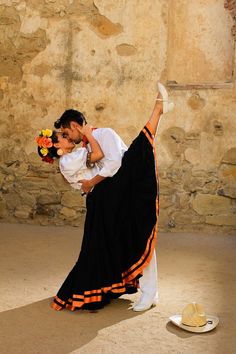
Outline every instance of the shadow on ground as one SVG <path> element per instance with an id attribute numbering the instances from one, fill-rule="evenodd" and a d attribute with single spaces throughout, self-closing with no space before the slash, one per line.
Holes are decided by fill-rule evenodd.
<path id="1" fill-rule="evenodd" d="M 57 354 L 55 353 L 65 354 L 81 347 L 96 337 L 99 330 L 113 325 L 122 321 L 140 315 L 129 309 L 130 301 L 125 299 L 119 299 L 113 300 L 111 304 L 100 311 L 93 313 L 86 311 L 78 311 L 72 312 L 65 310 L 58 312 L 50 308 L 50 298 L 25 306 L 0 313 L 1 342 L 0 349 L 0 353 L 50 353 Z"/>

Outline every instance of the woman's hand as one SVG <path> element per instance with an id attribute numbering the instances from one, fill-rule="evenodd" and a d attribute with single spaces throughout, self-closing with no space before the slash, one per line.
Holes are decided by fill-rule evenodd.
<path id="1" fill-rule="evenodd" d="M 94 128 L 90 125 L 86 124 L 86 125 L 81 126 L 83 127 L 78 127 L 78 129 L 80 132 L 81 133 L 86 136 L 86 137 L 91 135 L 93 130 L 92 128 Z"/>

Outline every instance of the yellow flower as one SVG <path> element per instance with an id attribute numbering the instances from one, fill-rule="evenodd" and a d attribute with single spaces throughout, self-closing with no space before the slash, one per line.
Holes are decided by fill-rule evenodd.
<path id="1" fill-rule="evenodd" d="M 47 148 L 44 148 L 40 149 L 40 151 L 43 156 L 46 156 L 48 153 L 48 149 Z"/>
<path id="2" fill-rule="evenodd" d="M 52 130 L 48 129 L 44 129 L 46 130 L 42 130 L 41 132 L 43 136 L 47 137 L 51 137 L 52 135 Z"/>

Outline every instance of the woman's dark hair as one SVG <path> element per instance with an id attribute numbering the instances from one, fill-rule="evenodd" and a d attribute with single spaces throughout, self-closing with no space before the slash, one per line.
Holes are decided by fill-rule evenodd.
<path id="1" fill-rule="evenodd" d="M 59 119 L 55 122 L 54 121 L 54 126 L 56 129 L 60 129 L 61 127 L 66 128 L 70 128 L 70 123 L 73 121 L 78 123 L 78 124 L 82 126 L 85 122 L 86 125 L 86 119 L 82 113 L 78 111 L 73 109 L 68 109 L 70 110 L 66 110 Z"/>
<path id="2" fill-rule="evenodd" d="M 56 149 L 53 145 L 52 147 L 48 148 L 48 154 L 46 156 L 52 159 L 54 158 L 58 158 L 60 157 L 57 153 L 57 147 Z M 56 130 L 55 132 L 54 130 L 50 138 L 52 139 L 52 143 L 56 143 L 58 142 L 58 138 Z M 38 153 L 40 157 L 44 159 L 46 157 L 44 156 L 43 156 L 40 150 L 41 150 L 41 147 L 38 146 Z"/>

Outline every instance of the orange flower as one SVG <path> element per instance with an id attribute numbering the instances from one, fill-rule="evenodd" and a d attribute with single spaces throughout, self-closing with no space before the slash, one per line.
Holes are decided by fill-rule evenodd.
<path id="1" fill-rule="evenodd" d="M 39 146 L 45 148 L 49 148 L 53 146 L 53 144 L 51 138 L 49 138 L 44 136 L 40 136 L 36 138 L 36 141 Z"/>
<path id="2" fill-rule="evenodd" d="M 35 138 L 36 141 L 39 147 L 40 146 L 41 148 L 42 144 L 42 141 L 41 143 L 42 136 L 39 136 Z"/>

